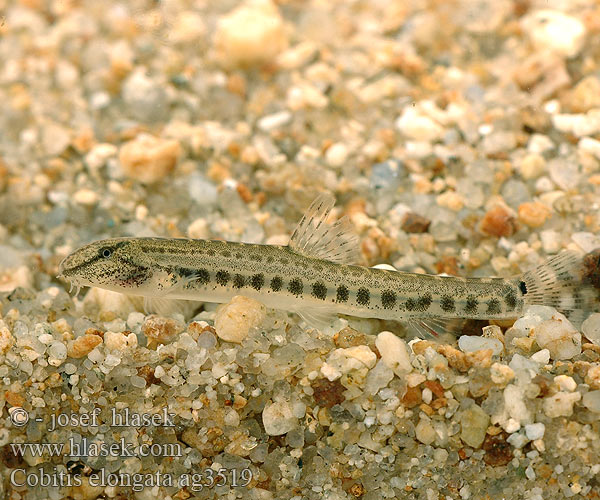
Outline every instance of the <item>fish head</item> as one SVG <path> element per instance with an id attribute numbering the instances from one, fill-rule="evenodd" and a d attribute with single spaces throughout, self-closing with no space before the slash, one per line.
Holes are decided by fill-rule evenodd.
<path id="1" fill-rule="evenodd" d="M 66 257 L 60 264 L 58 277 L 66 280 L 78 288 L 82 286 L 92 286 L 123 293 L 136 294 L 144 284 L 148 283 L 152 275 L 152 269 L 148 258 L 144 253 L 139 242 L 131 238 L 112 238 L 93 242 L 79 248 Z"/>

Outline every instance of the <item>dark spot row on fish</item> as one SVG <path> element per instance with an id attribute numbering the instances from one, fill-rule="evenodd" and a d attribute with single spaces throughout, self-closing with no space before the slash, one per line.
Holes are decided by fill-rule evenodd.
<path id="1" fill-rule="evenodd" d="M 394 307 L 411 312 L 424 312 L 428 310 L 433 302 L 432 296 L 428 293 L 415 298 L 410 298 L 400 304 L 397 301 L 397 294 L 390 289 L 382 291 L 380 299 L 383 309 L 393 309 Z M 215 280 L 218 285 L 225 286 L 231 283 L 234 288 L 241 288 L 248 286 L 257 291 L 261 291 L 265 285 L 265 277 L 263 273 L 257 273 L 250 276 L 245 276 L 239 273 L 232 276 L 228 271 L 220 270 L 215 273 Z M 194 270 L 186 268 L 177 268 L 175 272 L 180 276 L 193 279 L 204 285 L 210 283 L 210 272 L 206 269 Z M 328 293 L 327 285 L 321 281 L 316 281 L 310 285 L 311 295 L 320 300 L 326 300 Z M 507 312 L 514 310 L 520 303 L 513 289 L 506 288 L 504 298 Z M 371 292 L 366 287 L 360 287 L 356 293 L 356 304 L 367 307 L 371 302 Z M 296 296 L 300 296 L 304 291 L 304 284 L 302 279 L 295 277 L 288 282 L 287 291 Z M 456 311 L 456 301 L 451 295 L 443 295 L 440 300 L 440 307 L 442 311 L 450 313 Z M 336 288 L 335 302 L 345 303 L 350 300 L 350 291 L 347 286 L 342 284 Z M 475 314 L 479 306 L 479 301 L 475 296 L 471 295 L 466 298 L 464 312 L 468 314 Z M 494 315 L 502 312 L 500 299 L 492 298 L 487 301 L 486 314 Z M 284 278 L 275 275 L 270 281 L 269 286 L 272 292 L 280 292 L 284 286 Z"/>

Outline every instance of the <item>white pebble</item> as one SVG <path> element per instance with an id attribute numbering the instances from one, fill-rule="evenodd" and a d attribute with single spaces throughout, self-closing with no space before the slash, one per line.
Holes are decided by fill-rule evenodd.
<path id="1" fill-rule="evenodd" d="M 286 110 L 264 116 L 258 120 L 257 125 L 260 130 L 267 132 L 277 129 L 286 125 L 290 123 L 292 119 L 292 115 L 289 111 Z"/>
<path id="2" fill-rule="evenodd" d="M 246 66 L 259 65 L 271 61 L 281 52 L 287 48 L 288 42 L 284 23 L 275 4 L 269 0 L 256 0 L 239 6 L 219 20 L 214 39 L 214 46 L 218 58 L 225 67 Z"/>
<path id="3" fill-rule="evenodd" d="M 583 46 L 586 34 L 586 28 L 584 23 L 579 19 L 556 10 L 545 9 L 534 12 L 523 20 L 523 27 L 525 32 L 530 38 L 534 46 L 539 50 L 548 50 L 565 57 L 574 57 L 579 53 Z"/>
<path id="4" fill-rule="evenodd" d="M 543 349 L 533 354 L 530 359 L 534 361 L 543 365 L 548 364 L 550 359 L 550 353 L 548 349 Z"/>
<path id="5" fill-rule="evenodd" d="M 396 375 L 401 376 L 413 370 L 406 342 L 391 332 L 387 331 L 382 331 L 377 337 L 375 342 L 376 346 L 380 353 L 383 361 Z"/>
<path id="6" fill-rule="evenodd" d="M 375 353 L 366 345 L 360 345 L 343 349 L 345 355 L 352 358 L 356 359 L 369 368 L 373 368 L 377 360 Z"/>
<path id="7" fill-rule="evenodd" d="M 566 318 L 562 318 L 556 315 L 555 319 L 551 319 L 544 321 L 534 329 L 535 339 L 538 345 L 542 348 L 547 348 L 550 352 L 552 359 L 559 360 L 570 359 L 581 353 L 581 335 Z"/>
<path id="8" fill-rule="evenodd" d="M 326 152 L 325 158 L 328 165 L 334 167 L 339 167 L 345 164 L 348 157 L 349 152 L 347 146 L 342 143 L 335 143 L 329 147 Z"/>
<path id="9" fill-rule="evenodd" d="M 557 385 L 561 391 L 571 392 L 575 390 L 577 386 L 577 384 L 573 378 L 567 375 L 559 375 L 554 377 L 554 381 Z"/>
<path id="10" fill-rule="evenodd" d="M 426 445 L 430 445 L 435 441 L 436 435 L 435 431 L 430 422 L 424 419 L 421 419 L 415 428 L 415 432 L 417 440 Z"/>
<path id="11" fill-rule="evenodd" d="M 40 342 L 47 345 L 51 343 L 54 339 L 54 337 L 50 334 L 46 333 L 39 335 L 38 339 Z"/>
<path id="12" fill-rule="evenodd" d="M 138 343 L 136 335 L 133 333 L 126 335 L 120 332 L 116 332 L 106 331 L 103 338 L 105 347 L 110 350 L 115 350 L 122 351 L 130 347 L 136 347 Z"/>
<path id="13" fill-rule="evenodd" d="M 207 239 L 210 234 L 207 220 L 204 218 L 198 218 L 193 221 L 187 228 L 187 234 L 189 238 L 196 239 Z"/>
<path id="14" fill-rule="evenodd" d="M 253 299 L 242 296 L 235 296 L 229 303 L 221 305 L 217 309 L 215 320 L 215 328 L 218 336 L 222 339 L 229 342 L 241 343 L 247 336 L 251 328 L 260 325 L 265 318 L 266 314 L 266 309 L 264 305 Z"/>
<path id="15" fill-rule="evenodd" d="M 545 425 L 542 423 L 534 423 L 525 425 L 525 433 L 528 439 L 532 441 L 543 438 L 545 431 Z"/>
<path id="16" fill-rule="evenodd" d="M 583 405 L 591 411 L 596 413 L 600 413 L 600 390 L 593 390 L 595 391 L 590 391 L 583 395 Z"/>
<path id="17" fill-rule="evenodd" d="M 422 392 L 422 399 L 424 403 L 429 404 L 432 400 L 433 395 L 432 391 L 428 388 L 424 388 Z"/>
<path id="18" fill-rule="evenodd" d="M 464 335 L 459 338 L 458 343 L 460 349 L 464 352 L 474 352 L 480 350 L 491 349 L 494 355 L 500 354 L 503 350 L 503 344 L 498 339 L 475 336 Z"/>
<path id="19" fill-rule="evenodd" d="M 514 370 L 508 366 L 504 365 L 500 363 L 494 363 L 490 368 L 490 378 L 495 384 L 504 385 L 511 381 L 515 375 Z"/>
<path id="20" fill-rule="evenodd" d="M 67 349 L 66 345 L 58 341 L 54 341 L 56 342 L 52 342 L 48 349 L 48 363 L 53 366 L 60 366 L 64 361 L 67 357 Z"/>
<path id="21" fill-rule="evenodd" d="M 79 204 L 89 206 L 93 205 L 99 200 L 99 196 L 96 192 L 89 189 L 80 189 L 74 193 L 73 198 L 74 201 Z"/>
<path id="22" fill-rule="evenodd" d="M 600 313 L 593 313 L 584 321 L 581 327 L 583 333 L 592 343 L 596 345 L 600 345 Z"/>
<path id="23" fill-rule="evenodd" d="M 366 367 L 370 369 L 374 367 L 377 359 L 375 353 L 367 346 L 362 345 L 348 348 L 338 348 L 331 352 L 326 361 L 321 367 L 321 373 L 330 380 L 332 381 L 353 370 L 359 370 Z"/>
<path id="24" fill-rule="evenodd" d="M 285 401 L 283 402 L 276 402 L 266 405 L 262 413 L 262 419 L 266 434 L 274 436 L 285 434 L 296 427 L 297 423 L 297 419 L 294 417 L 291 404 Z"/>
<path id="25" fill-rule="evenodd" d="M 328 363 L 323 363 L 320 369 L 321 374 L 325 377 L 330 381 L 334 381 L 342 376 L 342 371 L 334 366 Z"/>
<path id="26" fill-rule="evenodd" d="M 511 434 L 517 432 L 521 427 L 520 423 L 516 420 L 512 418 L 509 418 L 503 425 L 503 427 L 506 432 Z"/>
<path id="27" fill-rule="evenodd" d="M 560 235 L 557 231 L 551 230 L 540 231 L 540 237 L 542 242 L 542 246 L 545 252 L 552 254 L 557 253 L 560 249 Z"/>
<path id="28" fill-rule="evenodd" d="M 381 360 L 379 360 L 373 369 L 370 370 L 366 378 L 365 385 L 365 394 L 375 395 L 380 389 L 386 387 L 391 380 L 393 379 L 394 375 L 393 371 Z"/>
<path id="29" fill-rule="evenodd" d="M 571 133 L 577 137 L 581 137 L 593 135 L 600 131 L 600 110 L 593 110 L 584 114 L 557 114 L 552 116 L 552 121 L 555 128 L 562 132 L 566 132 Z"/>
<path id="30" fill-rule="evenodd" d="M 580 150 L 593 155 L 600 160 L 600 141 L 589 137 L 584 137 L 579 141 L 578 146 Z"/>
<path id="31" fill-rule="evenodd" d="M 238 413 L 233 409 L 231 409 L 225 414 L 224 419 L 224 423 L 229 426 L 236 427 L 239 425 L 240 421 L 240 417 Z"/>
<path id="32" fill-rule="evenodd" d="M 126 323 L 128 328 L 133 329 L 137 327 L 142 325 L 145 319 L 145 315 L 144 314 L 140 312 L 134 311 L 129 314 L 127 318 L 127 322 Z"/>
<path id="33" fill-rule="evenodd" d="M 600 236 L 597 235 L 590 232 L 577 232 L 572 234 L 571 239 L 585 252 L 591 252 L 596 249 L 600 247 Z"/>
<path id="34" fill-rule="evenodd" d="M 444 132 L 444 128 L 432 119 L 415 108 L 411 106 L 405 108 L 401 116 L 397 119 L 395 124 L 402 134 L 413 139 L 423 141 L 433 141 L 441 138 Z"/>
<path id="35" fill-rule="evenodd" d="M 527 437 L 524 434 L 515 432 L 516 433 L 513 433 L 508 437 L 506 441 L 514 447 L 518 449 L 522 448 L 528 441 Z"/>
<path id="36" fill-rule="evenodd" d="M 533 134 L 530 139 L 528 143 L 527 148 L 528 152 L 534 154 L 540 154 L 550 150 L 554 149 L 555 146 L 552 140 L 548 136 L 540 134 Z"/>
<path id="37" fill-rule="evenodd" d="M 83 301 L 85 307 L 89 303 L 96 303 L 100 311 L 113 311 L 117 317 L 128 317 L 130 313 L 136 310 L 136 307 L 132 301 L 133 296 L 130 296 L 109 290 L 94 287 L 89 290 Z"/>
<path id="38" fill-rule="evenodd" d="M 509 416 L 511 418 L 520 423 L 531 421 L 531 413 L 526 404 L 525 403 L 525 399 L 524 392 L 522 388 L 513 384 L 509 384 L 505 389 L 503 394 L 505 409 Z"/>
<path id="39" fill-rule="evenodd" d="M 545 398 L 543 404 L 544 413 L 550 418 L 554 418 L 563 416 L 567 417 L 572 415 L 574 403 L 581 399 L 581 393 L 577 392 L 562 392 L 562 391 Z"/>
<path id="40" fill-rule="evenodd" d="M 134 387 L 139 388 L 145 388 L 146 386 L 146 380 L 140 376 L 134 375 L 130 378 L 131 385 Z"/>

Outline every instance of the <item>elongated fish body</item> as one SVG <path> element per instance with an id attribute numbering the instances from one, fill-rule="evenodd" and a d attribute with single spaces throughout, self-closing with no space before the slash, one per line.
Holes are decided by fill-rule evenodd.
<path id="1" fill-rule="evenodd" d="M 339 264 L 299 254 L 287 247 L 238 243 L 221 241 L 154 238 L 126 238 L 105 240 L 101 244 L 115 252 L 124 248 L 130 253 L 142 253 L 149 273 L 129 272 L 125 265 L 117 281 L 109 281 L 107 285 L 116 284 L 115 291 L 134 282 L 145 296 L 227 303 L 233 296 L 241 294 L 259 300 L 269 307 L 292 310 L 326 306 L 338 313 L 361 317 L 393 319 L 427 315 L 434 316 L 480 318 L 498 318 L 513 317 L 521 311 L 523 300 L 517 281 L 497 278 L 485 279 L 470 279 L 425 275 Z M 90 283 L 100 279 L 97 275 L 84 275 L 80 276 Z"/>
<path id="2" fill-rule="evenodd" d="M 512 278 L 475 278 L 443 277 L 352 265 L 344 262 L 356 261 L 357 244 L 355 236 L 348 232 L 343 219 L 331 226 L 324 223 L 334 203 L 330 197 L 322 196 L 315 201 L 297 228 L 288 247 L 205 240 L 162 238 L 117 238 L 98 241 L 85 246 L 68 256 L 60 265 L 60 274 L 76 285 L 94 286 L 153 299 L 183 299 L 208 302 L 226 302 L 236 295 L 244 295 L 260 301 L 268 307 L 292 311 L 300 314 L 312 325 L 323 327 L 337 314 L 383 319 L 437 321 L 446 318 L 502 319 L 518 317 L 526 303 L 544 303 L 567 312 L 586 311 L 597 304 L 598 292 L 593 283 L 594 270 L 584 268 L 584 259 L 567 251 L 534 271 Z"/>

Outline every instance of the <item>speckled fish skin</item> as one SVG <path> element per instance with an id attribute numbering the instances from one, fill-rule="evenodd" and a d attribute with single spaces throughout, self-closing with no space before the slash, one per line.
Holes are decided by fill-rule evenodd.
<path id="1" fill-rule="evenodd" d="M 336 201 L 331 195 L 321 194 L 311 205 L 296 228 L 287 247 L 206 240 L 159 238 L 113 238 L 90 243 L 65 258 L 59 268 L 60 275 L 76 286 L 94 286 L 151 299 L 183 299 L 208 302 L 226 302 L 236 295 L 244 295 L 258 300 L 269 307 L 296 312 L 313 325 L 324 329 L 338 313 L 359 317 L 406 320 L 426 335 L 458 331 L 443 320 L 451 318 L 474 319 L 506 319 L 519 317 L 527 303 L 553 306 L 575 323 L 580 323 L 589 312 L 597 311 L 600 303 L 600 248 L 584 256 L 572 251 L 562 252 L 533 269 L 513 278 L 477 278 L 445 277 L 358 266 L 358 240 L 345 216 L 331 225 L 326 222 Z"/>
<path id="2" fill-rule="evenodd" d="M 158 238 L 117 238 L 98 241 L 83 247 L 64 260 L 60 270 L 61 275 L 78 285 L 96 286 L 130 294 L 171 299 L 183 299 L 214 302 L 226 302 L 236 295 L 244 295 L 257 299 L 269 307 L 296 311 L 306 307 L 326 308 L 336 313 L 369 318 L 396 319 L 416 317 L 505 318 L 518 316 L 523 306 L 523 295 L 519 288 L 519 279 L 442 277 L 340 264 L 300 254 L 287 247 L 205 240 Z"/>

